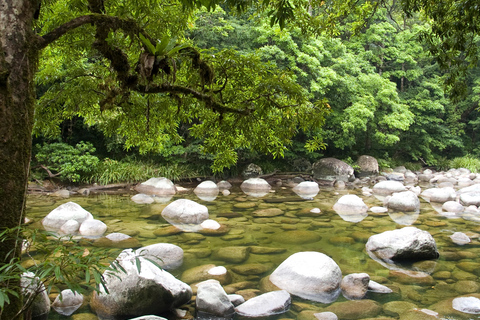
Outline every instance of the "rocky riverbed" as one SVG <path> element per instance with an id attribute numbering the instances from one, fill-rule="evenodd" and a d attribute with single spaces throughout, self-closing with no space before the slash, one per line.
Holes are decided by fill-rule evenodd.
<path id="1" fill-rule="evenodd" d="M 461 169 L 438 173 L 431 171 L 413 172 L 400 168 L 395 171 L 348 181 L 327 184 L 315 179 L 306 182 L 301 177 L 284 179 L 273 177 L 240 184 L 208 183 L 194 189 L 171 184 L 175 193 L 145 191 L 141 186 L 134 198 L 131 189 L 121 188 L 117 195 L 95 194 L 77 190 L 51 196 L 30 195 L 28 203 L 28 216 L 36 227 L 44 228 L 45 217 L 60 206 L 73 202 L 92 216 L 85 214 L 87 221 L 99 221 L 95 234 L 80 221 L 77 228 L 68 220 L 58 222 L 58 228 L 89 241 L 91 245 L 135 249 L 124 253 L 125 258 L 148 246 L 161 246 L 152 256 L 174 263 L 162 266 L 172 277 L 173 288 L 182 288 L 171 302 L 161 311 L 154 309 L 154 313 L 170 319 L 198 317 L 264 317 L 300 319 L 477 319 L 480 266 L 479 234 L 480 230 L 480 176 Z M 133 318 L 134 314 L 119 313 L 113 316 L 101 306 L 101 299 L 88 297 L 84 305 L 69 317 L 76 319 L 114 318 L 125 319 Z M 388 240 L 373 241 L 379 236 L 395 230 L 406 231 Z M 284 264 L 301 253 L 301 260 L 296 259 L 291 271 L 282 271 Z M 333 269 L 325 274 L 314 271 L 315 279 L 309 272 L 330 264 Z M 48 319 L 64 319 L 53 310 Z M 184 202 L 173 211 L 172 204 L 180 200 Z M 413 244 L 413 250 L 402 243 L 409 239 Z M 122 310 L 133 310 L 133 306 L 118 306 Z M 386 247 L 371 247 L 375 241 Z M 411 228 L 427 233 L 414 233 L 410 233 Z M 400 247 L 386 246 L 390 241 Z M 301 278 L 308 281 L 302 286 Z"/>

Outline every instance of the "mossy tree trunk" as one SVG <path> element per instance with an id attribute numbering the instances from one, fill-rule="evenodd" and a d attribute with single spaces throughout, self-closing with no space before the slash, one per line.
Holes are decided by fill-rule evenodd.
<path id="1" fill-rule="evenodd" d="M 38 5 L 37 1 L 25 0 L 2 0 L 0 4 L 0 200 L 0 230 L 16 227 L 22 222 L 25 205 L 25 196 L 31 153 L 31 139 L 35 98 L 34 87 L 34 77 L 38 56 L 38 52 L 35 47 L 35 37 L 32 30 L 33 17 Z M 20 244 L 17 238 L 13 237 L 7 241 L 0 243 L 0 264 L 9 263 L 11 258 L 19 254 Z M 21 306 L 21 300 L 16 299 L 3 310 L 0 316 L 1 319 L 14 319 Z"/>

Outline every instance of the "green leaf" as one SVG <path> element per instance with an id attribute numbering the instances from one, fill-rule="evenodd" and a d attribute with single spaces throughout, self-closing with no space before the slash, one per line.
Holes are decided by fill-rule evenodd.
<path id="1" fill-rule="evenodd" d="M 141 272 L 141 262 L 139 258 L 137 257 L 135 257 L 135 262 L 137 270 L 140 275 Z"/>
<path id="2" fill-rule="evenodd" d="M 151 43 L 149 39 L 145 38 L 145 36 L 143 36 L 140 32 L 139 37 L 142 42 L 146 47 L 149 52 L 150 53 L 154 55 L 156 50 L 152 43 Z"/>
<path id="3" fill-rule="evenodd" d="M 169 35 L 165 34 L 162 38 L 160 42 L 156 44 L 156 47 L 154 51 L 155 56 L 162 56 L 169 50 L 166 50 L 166 48 L 171 40 Z"/>

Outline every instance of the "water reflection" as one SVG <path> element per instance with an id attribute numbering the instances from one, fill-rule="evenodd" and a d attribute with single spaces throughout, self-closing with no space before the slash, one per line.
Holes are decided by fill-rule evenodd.
<path id="1" fill-rule="evenodd" d="M 409 212 L 393 211 L 389 211 L 388 214 L 393 221 L 400 225 L 412 225 L 416 222 L 420 215 L 419 211 L 417 212 Z"/>

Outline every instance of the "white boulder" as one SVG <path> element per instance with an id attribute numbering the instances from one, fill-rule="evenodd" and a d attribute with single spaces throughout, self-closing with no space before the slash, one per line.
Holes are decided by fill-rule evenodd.
<path id="1" fill-rule="evenodd" d="M 299 252 L 290 256 L 278 266 L 270 276 L 270 281 L 279 288 L 288 291 L 289 293 L 300 297 L 306 299 L 324 303 L 330 303 L 336 300 L 340 292 L 340 283 L 342 279 L 342 273 L 339 267 L 333 259 L 322 253 L 318 252 Z"/>

